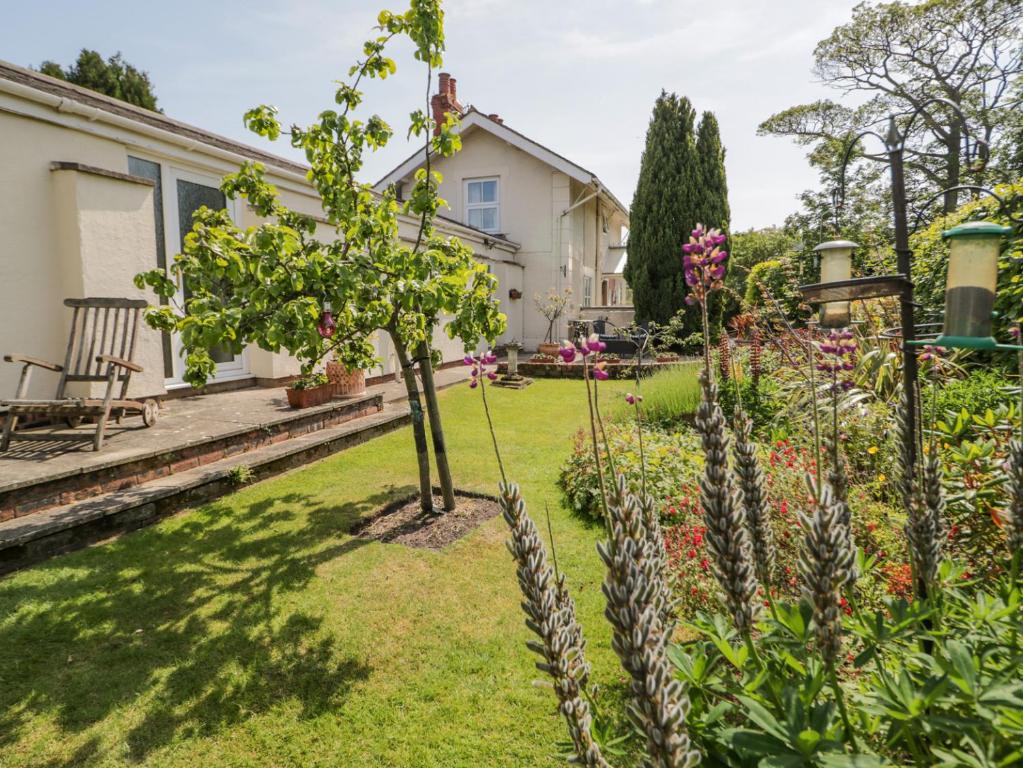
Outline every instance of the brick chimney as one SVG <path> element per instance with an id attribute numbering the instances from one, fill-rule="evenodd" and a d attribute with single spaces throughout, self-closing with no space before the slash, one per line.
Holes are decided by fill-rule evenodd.
<path id="1" fill-rule="evenodd" d="M 464 108 L 457 99 L 456 79 L 451 77 L 449 73 L 443 72 L 439 74 L 438 92 L 431 97 L 431 105 L 433 118 L 438 127 L 435 130 L 435 135 L 439 133 L 439 125 L 446 121 L 445 113 L 455 113 L 460 116 L 463 112 Z"/>

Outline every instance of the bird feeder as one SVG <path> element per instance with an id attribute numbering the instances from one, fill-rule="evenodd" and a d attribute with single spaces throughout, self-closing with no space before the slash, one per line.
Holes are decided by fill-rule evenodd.
<path id="1" fill-rule="evenodd" d="M 825 287 L 829 284 L 851 280 L 852 262 L 852 252 L 859 245 L 849 240 L 837 240 L 822 243 L 813 248 L 820 258 L 820 286 Z M 820 326 L 828 328 L 840 328 L 850 326 L 850 301 L 834 301 L 821 304 L 820 311 Z"/>
<path id="2" fill-rule="evenodd" d="M 950 249 L 946 285 L 946 301 L 943 334 L 933 343 L 937 346 L 982 349 L 994 349 L 997 345 L 992 333 L 992 320 L 997 282 L 998 264 L 1002 238 L 1012 233 L 1012 228 L 988 222 L 968 222 L 943 232 L 942 237 L 950 242 Z"/>

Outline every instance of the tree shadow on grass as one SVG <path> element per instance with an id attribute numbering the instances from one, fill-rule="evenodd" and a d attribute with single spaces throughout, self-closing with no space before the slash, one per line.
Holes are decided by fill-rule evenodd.
<path id="1" fill-rule="evenodd" d="M 369 543 L 347 533 L 360 519 L 411 489 L 393 486 L 355 502 L 326 506 L 299 492 L 242 505 L 216 502 L 168 525 L 158 526 L 38 566 L 29 574 L 0 581 L 0 751 L 26 737 L 36 716 L 50 717 L 65 735 L 73 738 L 109 717 L 124 718 L 124 737 L 112 739 L 136 761 L 175 739 L 207 736 L 280 705 L 287 705 L 290 717 L 311 718 L 341 706 L 353 686 L 373 671 L 357 657 L 340 655 L 316 604 L 303 603 L 301 593 L 311 584 L 318 568 Z M 102 749 L 92 734 L 73 756 L 72 766 L 94 760 Z"/>

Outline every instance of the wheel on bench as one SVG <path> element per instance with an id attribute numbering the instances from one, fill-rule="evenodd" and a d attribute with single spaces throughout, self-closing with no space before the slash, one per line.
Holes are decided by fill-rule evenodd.
<path id="1" fill-rule="evenodd" d="M 142 409 L 142 417 L 146 427 L 151 427 L 155 425 L 158 419 L 159 405 L 155 399 L 148 399 L 143 402 Z"/>

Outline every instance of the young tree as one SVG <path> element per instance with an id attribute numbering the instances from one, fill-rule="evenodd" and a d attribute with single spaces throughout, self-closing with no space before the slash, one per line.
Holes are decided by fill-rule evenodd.
<path id="1" fill-rule="evenodd" d="M 137 69 L 125 61 L 119 52 L 105 61 L 99 53 L 93 50 L 82 49 L 75 64 L 66 68 L 53 61 L 44 61 L 40 68 L 40 72 L 149 110 L 158 111 L 157 100 L 147 73 Z"/>
<path id="2" fill-rule="evenodd" d="M 409 133 L 424 141 L 425 168 L 418 172 L 408 201 L 400 207 L 392 192 L 376 195 L 370 185 L 357 181 L 364 151 L 384 147 L 393 131 L 377 114 L 361 121 L 354 116 L 363 98 L 359 86 L 363 78 L 384 78 L 396 71 L 396 62 L 384 55 L 389 43 L 401 36 L 409 39 L 426 70 L 427 88 L 444 49 L 443 18 L 439 0 L 413 0 L 404 14 L 380 13 L 379 35 L 364 44 L 365 57 L 350 70 L 348 81 L 340 81 L 334 99 L 339 108 L 326 110 L 308 127 L 291 126 L 291 145 L 304 151 L 310 165 L 309 178 L 318 192 L 333 238 L 319 240 L 315 220 L 282 204 L 259 164 L 249 163 L 223 181 L 222 189 L 229 198 L 243 198 L 266 223 L 243 230 L 234 224 L 227 212 L 201 208 L 172 269 L 190 288 L 184 308 L 171 303 L 148 310 L 147 321 L 155 328 L 179 333 L 186 352 L 187 381 L 202 385 L 216 369 L 208 349 L 222 343 L 238 352 L 250 342 L 275 353 L 283 348 L 302 361 L 305 372 L 333 352 L 349 367 L 367 367 L 374 362 L 373 333 L 380 331 L 389 335 L 400 362 L 412 417 L 423 511 L 432 511 L 432 482 L 421 395 L 415 373 L 417 365 L 421 374 L 445 510 L 454 509 L 454 494 L 432 372 L 438 356 L 432 345 L 433 332 L 443 317 L 449 317 L 446 333 L 474 349 L 481 338 L 492 341 L 504 330 L 504 316 L 497 311 L 494 279 L 460 240 L 438 236 L 432 224 L 441 201 L 436 193 L 441 176 L 430 168 L 431 155 L 450 156 L 461 147 L 453 114 L 437 130 L 426 109 L 412 112 Z M 275 108 L 263 105 L 247 112 L 245 122 L 253 132 L 273 140 L 283 133 Z M 172 298 L 175 286 L 166 273 L 156 270 L 137 276 L 136 283 L 151 285 L 160 297 Z M 419 219 L 414 242 L 403 241 L 398 234 L 401 212 Z"/>
<path id="3" fill-rule="evenodd" d="M 685 290 L 681 250 L 696 222 L 695 216 L 700 184 L 700 167 L 697 161 L 694 134 L 695 112 L 687 98 L 662 92 L 656 102 L 648 128 L 639 177 L 630 212 L 629 255 L 624 274 L 633 292 L 637 322 L 667 323 L 684 304 Z"/>
<path id="4" fill-rule="evenodd" d="M 759 127 L 762 134 L 790 136 L 814 148 L 810 160 L 820 167 L 835 166 L 850 135 L 870 126 L 883 131 L 887 114 L 904 115 L 921 110 L 907 139 L 909 186 L 925 184 L 939 190 L 967 182 L 983 183 L 993 153 L 1003 139 L 1005 121 L 1020 106 L 1020 92 L 1010 87 L 1023 71 L 1023 47 L 1020 43 L 1023 7 L 1017 0 L 930 0 L 918 3 L 892 2 L 875 5 L 862 3 L 854 9 L 852 19 L 818 44 L 815 53 L 815 74 L 824 82 L 846 93 L 862 93 L 868 100 L 855 110 L 827 100 L 791 108 L 769 118 Z M 955 209 L 959 193 L 949 191 L 942 205 L 946 215 Z M 982 143 L 972 142 L 970 156 L 963 154 L 966 135 Z M 963 111 L 964 119 L 946 105 L 949 100 Z"/>

